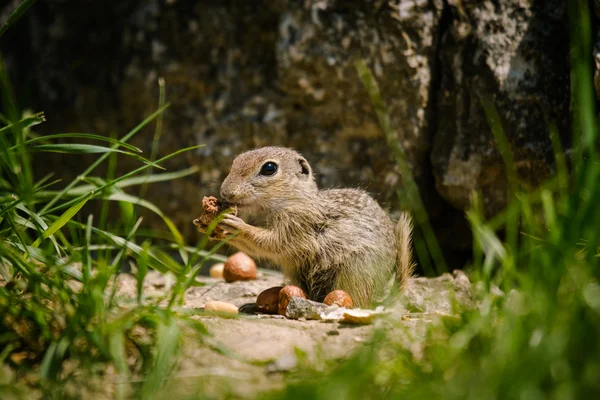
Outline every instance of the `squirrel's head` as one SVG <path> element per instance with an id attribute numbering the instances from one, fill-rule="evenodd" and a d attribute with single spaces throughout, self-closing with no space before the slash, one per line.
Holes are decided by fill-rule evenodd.
<path id="1" fill-rule="evenodd" d="M 230 172 L 221 185 L 220 195 L 223 200 L 234 204 L 243 210 L 277 210 L 286 208 L 307 200 L 311 196 L 317 193 L 318 189 L 313 176 L 311 167 L 304 157 L 294 150 L 281 147 L 264 147 L 240 154 L 234 160 Z"/>

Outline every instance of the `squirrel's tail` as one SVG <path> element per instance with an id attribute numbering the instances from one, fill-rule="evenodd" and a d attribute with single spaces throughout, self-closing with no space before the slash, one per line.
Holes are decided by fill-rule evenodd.
<path id="1" fill-rule="evenodd" d="M 409 214 L 403 211 L 397 223 L 395 229 L 396 233 L 397 263 L 397 280 L 401 291 L 405 289 L 410 279 L 414 273 L 415 265 L 412 258 L 412 248 L 411 244 L 412 240 L 412 220 Z"/>

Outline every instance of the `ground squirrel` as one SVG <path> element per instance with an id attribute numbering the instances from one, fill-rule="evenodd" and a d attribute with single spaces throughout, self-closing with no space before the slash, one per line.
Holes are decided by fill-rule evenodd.
<path id="1" fill-rule="evenodd" d="M 349 293 L 355 304 L 367 308 L 382 291 L 395 271 L 401 288 L 405 286 L 413 271 L 411 255 L 411 220 L 407 214 L 403 214 L 395 227 L 385 211 L 365 191 L 354 189 L 335 189 L 319 190 L 313 176 L 312 170 L 307 160 L 294 150 L 281 147 L 264 147 L 243 153 L 235 158 L 230 172 L 222 184 L 220 193 L 222 200 L 236 205 L 240 216 L 245 218 L 249 216 L 258 217 L 260 224 L 250 225 L 238 216 L 227 214 L 218 226 L 227 233 L 237 233 L 229 243 L 252 257 L 267 259 L 283 268 L 284 275 L 295 284 L 303 288 L 311 299 L 321 302 L 331 290 L 342 289 Z"/>

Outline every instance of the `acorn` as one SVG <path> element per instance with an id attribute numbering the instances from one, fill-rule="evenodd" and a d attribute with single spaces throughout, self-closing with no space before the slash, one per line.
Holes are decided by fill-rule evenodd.
<path id="1" fill-rule="evenodd" d="M 268 314 L 278 314 L 279 298 L 279 294 L 283 286 L 275 286 L 277 287 L 272 287 L 261 292 L 257 297 L 256 304 L 258 311 Z"/>
<path id="2" fill-rule="evenodd" d="M 224 265 L 223 276 L 226 282 L 231 282 L 256 279 L 257 273 L 257 269 L 256 264 L 252 258 L 242 252 L 237 252 L 228 258 Z"/>
<path id="3" fill-rule="evenodd" d="M 353 308 L 353 303 L 352 299 L 348 293 L 342 290 L 334 290 L 328 294 L 325 298 L 323 302 L 330 306 L 334 304 L 338 305 L 340 307 Z"/>
<path id="4" fill-rule="evenodd" d="M 284 287 L 279 291 L 278 313 L 285 316 L 287 307 L 289 302 L 292 297 L 300 297 L 306 299 L 308 298 L 306 294 L 300 287 L 292 285 L 288 285 Z"/>

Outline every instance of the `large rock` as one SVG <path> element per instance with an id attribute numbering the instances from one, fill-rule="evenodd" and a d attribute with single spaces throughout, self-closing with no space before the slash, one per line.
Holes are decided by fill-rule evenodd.
<path id="1" fill-rule="evenodd" d="M 442 80 L 439 92 L 438 124 L 431 158 L 438 192 L 456 208 L 468 209 L 471 191 L 482 190 L 486 211 L 491 215 L 505 206 L 507 198 L 505 167 L 497 148 L 481 103 L 482 99 L 490 98 L 496 106 L 505 132 L 510 142 L 518 172 L 523 181 L 536 185 L 553 173 L 554 157 L 545 119 L 556 122 L 567 143 L 569 135 L 569 76 L 566 3 L 559 0 L 541 2 L 532 0 L 487 1 L 473 0 L 469 1 L 449 1 L 451 21 L 440 47 L 442 64 Z"/>
<path id="2" fill-rule="evenodd" d="M 125 132 L 157 108 L 157 77 L 165 78 L 167 98 L 172 104 L 165 115 L 160 151 L 161 155 L 190 145 L 205 144 L 204 148 L 172 161 L 168 166 L 171 170 L 198 165 L 200 174 L 157 186 L 145 195 L 168 213 L 188 237 L 196 235 L 191 221 L 198 212 L 201 195 L 216 194 L 235 154 L 252 147 L 275 144 L 295 147 L 310 159 L 321 186 L 360 186 L 372 192 L 385 206 L 395 211 L 404 206 L 395 195 L 401 180 L 371 104 L 353 65 L 359 57 L 367 60 L 380 87 L 400 143 L 406 153 L 444 248 L 467 249 L 471 242 L 462 216 L 472 189 L 482 189 L 489 213 L 499 210 L 506 202 L 504 170 L 478 99 L 487 94 L 496 102 L 514 151 L 519 170 L 525 179 L 535 184 L 552 172 L 552 159 L 542 112 L 555 119 L 562 132 L 568 132 L 568 77 L 565 6 L 560 1 L 538 2 L 524 0 L 507 2 L 422 0 L 322 1 L 193 2 L 148 0 L 144 2 L 118 1 L 92 2 L 37 2 L 24 19 L 3 38 L 2 49 L 23 102 L 37 110 L 45 110 L 49 121 L 39 129 L 47 131 Z M 150 154 L 153 126 L 133 141 Z M 77 158 L 61 157 L 54 165 L 75 174 L 81 169 L 68 164 L 81 161 Z M 124 161 L 119 167 L 126 170 L 133 165 Z M 40 165 L 48 165 L 53 160 L 40 159 Z"/>
<path id="3" fill-rule="evenodd" d="M 308 139 L 312 146 L 306 150 L 317 158 L 317 171 L 328 173 L 323 182 L 330 185 L 359 183 L 380 194 L 382 199 L 392 200 L 393 188 L 399 184 L 399 175 L 363 85 L 358 77 L 354 64 L 359 58 L 368 60 L 388 108 L 393 128 L 397 131 L 398 140 L 408 155 L 415 177 L 422 187 L 430 190 L 431 177 L 426 159 L 430 149 L 432 137 L 432 80 L 434 80 L 436 48 L 442 10 L 442 1 L 405 1 L 400 10 L 390 7 L 387 1 L 320 1 L 305 3 L 305 7 L 296 7 L 292 1 L 281 15 L 277 57 L 278 77 L 285 94 L 283 105 L 287 111 L 288 130 L 292 139 L 299 137 L 299 145 Z M 345 165 L 353 165 L 342 176 L 334 171 Z"/>

